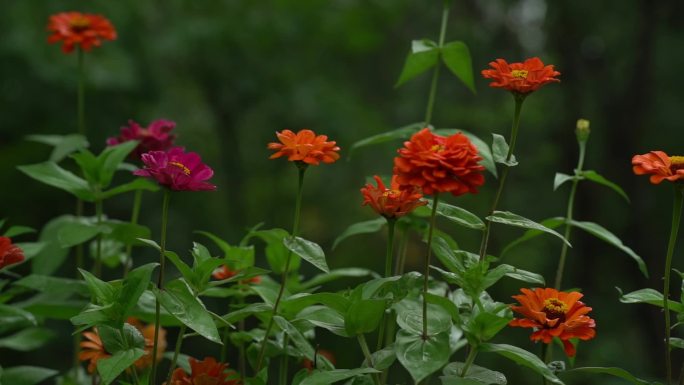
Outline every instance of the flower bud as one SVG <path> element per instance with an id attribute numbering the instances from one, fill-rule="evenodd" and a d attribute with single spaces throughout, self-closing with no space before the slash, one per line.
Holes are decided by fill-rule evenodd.
<path id="1" fill-rule="evenodd" d="M 588 139 L 591 131 L 590 128 L 590 121 L 585 119 L 578 119 L 576 126 L 576 131 L 575 131 L 577 139 L 580 142 L 586 142 Z"/>

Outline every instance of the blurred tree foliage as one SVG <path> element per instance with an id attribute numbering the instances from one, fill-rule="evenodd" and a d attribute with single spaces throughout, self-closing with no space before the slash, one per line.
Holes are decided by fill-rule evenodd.
<path id="1" fill-rule="evenodd" d="M 188 250 L 194 229 L 205 229 L 237 241 L 247 227 L 263 221 L 269 227 L 290 227 L 296 169 L 281 161 L 269 161 L 266 143 L 275 139 L 275 130 L 310 128 L 334 138 L 345 152 L 355 140 L 423 119 L 429 80 L 428 74 L 397 89 L 393 87 L 413 38 L 437 38 L 441 1 L 392 0 L 142 1 L 45 1 L 3 0 L 0 4 L 0 172 L 2 179 L 2 215 L 13 223 L 39 227 L 51 217 L 72 210 L 71 197 L 27 179 L 14 166 L 44 160 L 49 149 L 22 139 L 29 134 L 59 134 L 75 132 L 76 57 L 47 44 L 45 26 L 49 14 L 72 9 L 105 14 L 117 28 L 120 38 L 86 55 L 87 79 L 86 113 L 92 148 L 97 150 L 131 118 L 144 124 L 161 117 L 178 122 L 179 143 L 200 154 L 215 168 L 218 193 L 178 194 L 171 217 L 171 249 Z M 641 378 L 660 374 L 661 314 L 653 307 L 619 304 L 615 285 L 628 290 L 659 286 L 671 211 L 669 187 L 655 187 L 631 174 L 630 156 L 656 149 L 681 155 L 684 51 L 684 3 L 678 0 L 549 1 L 545 0 L 454 0 L 446 40 L 463 39 L 470 47 L 476 72 L 499 56 L 515 62 L 536 55 L 560 70 L 562 83 L 548 86 L 528 99 L 524 109 L 517 155 L 522 165 L 513 170 L 502 207 L 536 220 L 563 214 L 568 190 L 551 191 L 554 172 L 572 172 L 577 156 L 573 131 L 576 118 L 585 117 L 593 123 L 586 165 L 624 186 L 633 201 L 630 206 L 602 186 L 581 185 L 576 218 L 602 223 L 645 258 L 652 276 L 644 280 L 633 263 L 617 250 L 575 231 L 565 283 L 582 289 L 597 321 L 598 339 L 580 346 L 579 364 L 626 367 Z M 313 169 L 307 181 L 302 233 L 326 246 L 351 223 L 372 218 L 371 210 L 361 207 L 359 190 L 368 175 L 391 173 L 393 155 L 400 142 L 357 151 L 350 160 Z M 464 128 L 489 141 L 491 131 L 507 135 L 512 113 L 512 98 L 477 76 L 477 95 L 472 95 L 452 76 L 443 70 L 433 122 L 439 128 Z M 345 243 L 327 256 L 332 267 L 359 265 L 382 270 L 384 239 L 378 234 Z M 541 237 L 507 255 L 508 262 L 552 277 L 561 243 Z M 492 182 L 478 196 L 450 200 L 484 215 L 493 193 Z M 155 229 L 161 207 L 160 196 L 145 196 L 143 220 Z M 465 248 L 476 248 L 480 235 L 443 224 Z M 520 233 L 497 226 L 494 231 L 493 254 Z M 106 209 L 123 220 L 129 216 L 130 197 L 121 197 Z M 424 248 L 416 239 L 411 248 L 409 268 L 422 264 Z M 525 331 L 511 329 L 505 337 L 532 350 Z M 514 283 L 499 285 L 495 294 L 504 301 L 518 291 Z M 515 374 L 524 370 L 505 364 L 511 383 L 520 383 Z M 25 362 L 54 356 L 48 352 L 19 358 Z M 352 365 L 359 357 L 343 356 L 337 362 Z M 673 266 L 683 269 L 681 246 Z M 69 359 L 54 362 L 54 367 L 66 368 Z M 675 368 L 684 357 L 675 354 Z M 322 336 L 322 348 L 331 336 Z"/>

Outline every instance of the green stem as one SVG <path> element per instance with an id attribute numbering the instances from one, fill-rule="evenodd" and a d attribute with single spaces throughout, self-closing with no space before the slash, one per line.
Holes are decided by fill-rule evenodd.
<path id="1" fill-rule="evenodd" d="M 176 367 L 179 354 L 186 329 L 186 325 L 182 324 L 177 337 L 174 353 L 166 379 L 165 383 L 170 385 L 172 374 Z M 220 361 L 223 362 L 225 361 Z"/>
<path id="2" fill-rule="evenodd" d="M 289 356 L 288 353 L 289 339 L 289 335 L 285 334 L 283 341 L 283 345 L 285 353 L 281 360 L 280 366 L 279 379 L 279 385 L 287 385 L 288 369 L 289 362 L 288 361 Z"/>
<path id="3" fill-rule="evenodd" d="M 425 115 L 424 126 L 429 126 L 431 121 L 436 95 L 437 86 L 441 64 L 437 63 L 433 72 L 433 73 Z M 449 5 L 447 1 L 445 1 L 442 13 L 439 41 L 439 48 L 442 48 L 444 44 L 449 13 Z"/>
<path id="4" fill-rule="evenodd" d="M 397 263 L 395 269 L 394 275 L 402 275 L 405 268 L 405 264 L 408 248 L 409 230 L 407 226 L 403 226 L 399 243 L 399 255 Z"/>
<path id="5" fill-rule="evenodd" d="M 101 277 L 102 263 L 102 234 L 98 234 L 96 242 L 96 248 L 95 261 L 93 270 L 93 274 L 97 277 Z M 102 224 L 103 210 L 103 201 L 98 199 L 95 203 L 97 225 L 99 226 Z"/>
<path id="6" fill-rule="evenodd" d="M 675 193 L 674 197 L 672 221 L 670 237 L 668 244 L 664 274 L 663 303 L 665 319 L 665 353 L 666 373 L 667 385 L 671 384 L 672 371 L 671 364 L 671 350 L 670 346 L 671 322 L 669 306 L 669 298 L 670 280 L 671 264 L 677 237 L 681 216 L 684 193 L 684 185 L 679 184 L 675 186 Z"/>
<path id="7" fill-rule="evenodd" d="M 273 327 L 274 323 L 274 318 L 277 314 L 278 308 L 284 292 L 286 285 L 289 272 L 289 268 L 292 252 L 289 250 L 286 260 L 284 269 L 282 275 L 280 288 L 273 307 L 270 320 L 265 333 L 257 361 L 256 370 L 256 374 L 260 371 L 262 367 L 268 338 Z M 307 168 L 306 164 L 302 163 L 297 165 L 298 169 L 298 188 L 295 209 L 292 238 L 297 237 L 299 229 L 301 206 L 303 193 L 303 185 L 305 172 Z"/>
<path id="8" fill-rule="evenodd" d="M 134 195 L 134 199 L 130 223 L 134 225 L 138 223 L 141 206 L 143 190 L 136 190 Z M 125 254 L 126 256 L 126 260 L 123 267 L 124 269 L 123 273 L 123 277 L 126 278 L 128 273 L 131 268 L 133 264 L 132 253 L 132 244 L 126 245 L 126 250 Z"/>
<path id="9" fill-rule="evenodd" d="M 511 132 L 509 140 L 509 148 L 506 159 L 506 163 L 511 160 L 517 139 L 520 120 L 521 111 L 524 100 L 524 96 L 514 95 L 515 103 L 515 109 Z M 489 215 L 492 215 L 497 208 L 500 201 L 510 167 L 505 165 L 504 166 L 499 181 L 497 190 Z M 486 255 L 491 229 L 491 221 L 486 221 L 480 249 L 480 260 L 484 259 Z"/>
<path id="10" fill-rule="evenodd" d="M 86 135 L 85 122 L 84 105 L 85 83 L 84 56 L 83 50 L 79 46 L 78 51 L 78 80 L 77 103 L 77 121 L 78 133 L 85 136 Z"/>
<path id="11" fill-rule="evenodd" d="M 165 263 L 166 240 L 168 216 L 168 210 L 171 191 L 165 188 L 164 193 L 162 208 L 161 238 L 160 243 L 160 267 L 157 285 L 159 291 L 163 290 Z M 155 327 L 152 357 L 152 365 L 150 381 L 152 384 L 156 383 L 157 359 L 158 338 L 160 326 L 160 303 L 157 297 L 156 301 L 155 312 Z"/>
<path id="12" fill-rule="evenodd" d="M 465 377 L 471 365 L 473 364 L 478 352 L 477 348 L 471 345 L 471 349 L 470 349 L 463 367 L 460 374 L 460 377 Z"/>
<path id="13" fill-rule="evenodd" d="M 388 226 L 388 234 L 386 251 L 385 270 L 385 278 L 390 277 L 392 273 L 393 261 L 393 253 L 394 235 L 396 222 L 396 218 L 386 218 Z M 382 349 L 384 345 L 383 341 L 384 339 L 384 334 L 385 330 L 388 326 L 387 324 L 392 321 L 385 311 L 378 333 L 378 337 L 377 341 L 376 350 Z"/>
<path id="14" fill-rule="evenodd" d="M 358 341 L 368 366 L 372 368 L 374 366 L 370 350 L 367 343 L 364 334 L 357 334 L 357 339 Z M 374 374 L 370 376 L 372 377 L 375 384 L 380 385 L 380 381 L 377 375 L 378 374 Z"/>
<path id="15" fill-rule="evenodd" d="M 439 202 L 439 193 L 436 192 L 432 203 L 433 205 L 430 220 L 430 224 L 428 232 L 427 247 L 427 256 L 425 260 L 423 290 L 423 297 L 422 318 L 423 330 L 422 337 L 425 342 L 428 338 L 428 332 L 427 328 L 428 324 L 427 299 L 429 276 L 430 262 L 432 251 L 431 247 L 433 235 L 433 231 L 435 227 L 436 213 Z"/>

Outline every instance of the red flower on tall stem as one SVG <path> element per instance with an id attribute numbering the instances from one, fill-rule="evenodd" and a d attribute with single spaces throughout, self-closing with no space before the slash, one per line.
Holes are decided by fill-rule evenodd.
<path id="1" fill-rule="evenodd" d="M 664 151 L 653 151 L 642 155 L 636 155 L 632 158 L 633 172 L 637 175 L 643 175 L 650 174 L 650 182 L 654 184 L 658 184 L 665 180 L 672 182 L 684 181 L 684 156 L 668 156 Z"/>
<path id="2" fill-rule="evenodd" d="M 455 196 L 467 193 L 477 193 L 477 187 L 484 183 L 484 177 L 481 173 L 485 167 L 479 164 L 482 159 L 478 154 L 478 150 L 465 135 L 459 133 L 446 137 L 434 134 L 429 129 L 425 128 L 412 136 L 410 140 L 404 143 L 404 147 L 398 150 L 400 156 L 394 158 L 394 172 L 397 176 L 396 181 L 401 189 L 420 187 L 424 194 L 434 194 L 440 192 L 449 192 Z"/>
<path id="3" fill-rule="evenodd" d="M 228 364 L 224 363 L 218 363 L 213 357 L 206 357 L 203 361 L 199 361 L 191 357 L 189 361 L 191 368 L 191 374 L 189 375 L 181 368 L 175 369 L 171 378 L 170 383 L 164 385 L 238 385 L 242 382 L 238 379 L 233 379 L 237 374 L 231 370 L 227 370 Z"/>
<path id="4" fill-rule="evenodd" d="M 10 265 L 22 262 L 25 258 L 23 251 L 20 247 L 14 245 L 9 237 L 0 236 L 0 269 Z"/>
<path id="5" fill-rule="evenodd" d="M 133 120 L 129 120 L 128 126 L 121 127 L 119 136 L 107 138 L 107 146 L 114 146 L 126 142 L 135 140 L 139 141 L 139 145 L 135 148 L 131 154 L 132 158 L 140 159 L 143 153 L 151 151 L 165 151 L 172 147 L 173 143 L 177 136 L 170 133 L 175 127 L 176 123 L 169 120 L 160 119 L 152 122 L 145 128 Z"/>
<path id="6" fill-rule="evenodd" d="M 360 190 L 364 198 L 363 205 L 370 205 L 374 211 L 386 218 L 395 218 L 400 217 L 409 213 L 417 207 L 426 205 L 427 201 L 421 200 L 422 196 L 419 188 L 411 186 L 407 188 L 402 189 L 397 181 L 397 176 L 393 175 L 391 181 L 390 188 L 387 188 L 380 177 L 375 174 L 374 178 L 376 182 L 377 186 L 368 183 Z"/>
<path id="7" fill-rule="evenodd" d="M 482 77 L 494 80 L 490 84 L 491 87 L 502 88 L 517 94 L 528 94 L 538 89 L 545 84 L 553 82 L 561 82 L 556 77 L 560 75 L 560 72 L 554 70 L 554 65 L 545 65 L 537 56 L 526 60 L 522 63 L 508 63 L 503 59 L 497 59 L 489 64 L 493 69 L 486 69 L 481 71 Z"/>
<path id="8" fill-rule="evenodd" d="M 67 53 L 72 52 L 76 46 L 80 47 L 83 51 L 89 52 L 93 47 L 101 46 L 103 40 L 112 40 L 116 39 L 117 35 L 116 31 L 110 21 L 101 15 L 90 14 L 77 12 L 63 12 L 50 16 L 47 28 L 52 34 L 47 38 L 50 44 L 62 41 L 62 52 Z"/>
<path id="9" fill-rule="evenodd" d="M 595 337 L 595 321 L 587 315 L 592 309 L 579 300 L 584 295 L 578 292 L 561 292 L 552 288 L 537 288 L 532 291 L 523 287 L 520 291 L 524 294 L 513 296 L 522 306 L 511 306 L 511 309 L 525 317 L 512 320 L 508 325 L 518 327 L 532 328 L 535 330 L 529 338 L 534 341 L 541 341 L 548 344 L 552 342 L 554 337 L 558 337 L 562 342 L 567 356 L 572 357 L 576 354 L 575 346 L 568 340 L 575 337 L 585 341 Z"/>
<path id="10" fill-rule="evenodd" d="M 295 134 L 294 132 L 287 129 L 276 133 L 280 143 L 274 142 L 268 144 L 268 149 L 277 151 L 269 157 L 272 159 L 286 156 L 289 161 L 298 162 L 302 162 L 308 165 L 317 165 L 321 162 L 328 163 L 332 163 L 339 159 L 338 151 L 340 150 L 335 141 L 328 141 L 327 135 L 316 135 L 314 131 L 306 129 L 301 130 Z"/>
<path id="11" fill-rule="evenodd" d="M 192 191 L 215 190 L 216 186 L 206 181 L 213 176 L 213 170 L 201 161 L 200 157 L 197 153 L 191 152 L 186 153 L 183 147 L 174 147 L 166 152 L 162 151 L 151 151 L 142 155 L 141 159 L 144 164 L 144 168 L 133 172 L 136 175 L 155 179 L 159 184 L 168 188 L 174 191 Z"/>
<path id="12" fill-rule="evenodd" d="M 232 270 L 229 266 L 224 264 L 212 272 L 212 275 L 215 279 L 220 280 L 228 279 L 238 274 L 239 271 Z M 261 282 L 261 277 L 257 276 L 239 282 L 244 282 L 257 284 Z"/>

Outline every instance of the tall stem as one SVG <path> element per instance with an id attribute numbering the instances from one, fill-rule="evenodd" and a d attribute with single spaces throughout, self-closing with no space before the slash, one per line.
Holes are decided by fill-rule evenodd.
<path id="1" fill-rule="evenodd" d="M 524 100 L 524 96 L 514 95 L 515 103 L 515 109 L 511 132 L 509 140 L 509 148 L 506 159 L 506 163 L 511 160 L 516 144 L 520 120 L 521 111 Z M 499 183 L 495 197 L 489 215 L 492 215 L 497 208 L 504 188 L 506 180 L 510 167 L 505 165 L 499 178 Z M 492 222 L 486 221 L 480 249 L 480 260 L 484 259 L 486 255 L 491 229 Z"/>
<path id="2" fill-rule="evenodd" d="M 160 242 L 160 268 L 157 285 L 160 292 L 163 289 L 165 262 L 166 241 L 168 216 L 168 210 L 171 192 L 165 188 L 164 193 L 162 209 L 161 237 Z M 157 297 L 156 301 L 155 312 L 155 326 L 153 347 L 152 356 L 152 365 L 150 381 L 152 384 L 156 383 L 157 357 L 158 340 L 160 325 L 160 303 Z"/>
<path id="3" fill-rule="evenodd" d="M 460 377 L 465 377 L 471 365 L 473 364 L 478 352 L 477 348 L 475 347 L 471 347 L 463 367 L 462 368 L 460 375 Z"/>
<path id="4" fill-rule="evenodd" d="M 385 270 L 385 278 L 392 276 L 393 260 L 393 253 L 394 235 L 396 220 L 396 218 L 386 218 L 388 226 L 388 234 L 386 251 Z M 382 349 L 384 345 L 383 341 L 385 331 L 388 327 L 388 323 L 391 322 L 391 317 L 385 312 L 378 332 L 378 336 L 376 350 Z"/>
<path id="5" fill-rule="evenodd" d="M 367 343 L 364 334 L 358 334 L 357 337 L 359 344 L 364 355 L 366 361 L 369 367 L 374 367 L 371 354 Z M 376 373 L 371 375 L 375 384 L 380 385 L 380 382 Z"/>
<path id="6" fill-rule="evenodd" d="M 408 245 L 409 231 L 408 227 L 404 226 L 401 232 L 401 237 L 399 243 L 399 257 L 397 263 L 395 267 L 395 275 L 399 275 L 403 274 L 405 266 L 406 257 L 408 249 Z"/>
<path id="7" fill-rule="evenodd" d="M 665 319 L 665 353 L 666 373 L 667 385 L 671 384 L 672 371 L 671 362 L 671 350 L 670 346 L 671 324 L 671 317 L 669 309 L 669 298 L 670 280 L 671 264 L 677 237 L 681 216 L 684 193 L 684 186 L 677 184 L 675 187 L 675 193 L 674 197 L 672 221 L 670 237 L 668 244 L 665 266 L 663 296 L 663 303 Z"/>
<path id="8" fill-rule="evenodd" d="M 441 64 L 438 62 L 434 69 L 429 94 L 424 122 L 424 126 L 429 126 L 431 121 L 436 95 L 437 86 Z M 449 2 L 445 1 L 442 13 L 439 41 L 439 48 L 441 48 L 444 44 L 449 13 Z"/>
<path id="9" fill-rule="evenodd" d="M 165 383 L 169 384 L 174 370 L 176 367 L 177 361 L 180 351 L 183 339 L 186 329 L 186 325 L 182 324 L 177 337 L 174 353 L 171 363 L 170 368 L 167 375 Z"/>
<path id="10" fill-rule="evenodd" d="M 141 207 L 142 196 L 143 190 L 136 190 L 134 195 L 134 199 L 130 222 L 131 224 L 135 225 L 138 223 L 139 215 Z M 133 264 L 132 255 L 132 243 L 126 246 L 125 256 L 126 254 L 126 259 L 124 265 L 123 277 L 126 278 L 127 275 Z"/>
<path id="11" fill-rule="evenodd" d="M 428 323 L 427 304 L 427 298 L 429 278 L 429 274 L 430 262 L 432 251 L 431 247 L 434 227 L 435 227 L 436 213 L 439 202 L 439 194 L 437 191 L 434 196 L 429 228 L 428 232 L 427 247 L 427 256 L 425 260 L 423 290 L 423 298 L 422 319 L 423 329 L 422 338 L 425 342 L 428 338 L 428 332 L 427 327 Z"/>
<path id="12" fill-rule="evenodd" d="M 279 369 L 279 385 L 288 385 L 287 379 L 288 377 L 288 371 L 289 367 L 288 358 L 289 356 L 287 352 L 289 343 L 289 335 L 285 334 L 283 341 L 283 346 L 285 350 L 285 355 L 282 357 Z"/>
<path id="13" fill-rule="evenodd" d="M 97 277 L 101 277 L 102 263 L 102 234 L 98 234 L 96 242 L 96 248 L 95 261 L 93 270 L 93 274 Z M 96 216 L 96 222 L 99 227 L 102 224 L 103 210 L 103 203 L 101 199 L 100 199 L 95 202 Z"/>
<path id="14" fill-rule="evenodd" d="M 277 313 L 280 302 L 286 286 L 292 252 L 289 250 L 286 260 L 281 280 L 281 285 L 271 314 L 271 318 L 265 332 L 258 358 L 256 368 L 257 373 L 261 370 L 265 353 L 266 346 L 269 336 L 274 324 L 274 318 Z M 306 169 L 306 164 L 297 164 L 298 170 L 298 188 L 295 209 L 292 234 L 292 239 L 298 235 L 299 227 L 304 177 Z"/>
<path id="15" fill-rule="evenodd" d="M 79 46 L 78 50 L 78 81 L 77 104 L 77 121 L 78 133 L 85 136 L 86 134 L 85 123 L 84 104 L 85 82 L 84 57 L 83 51 Z"/>

